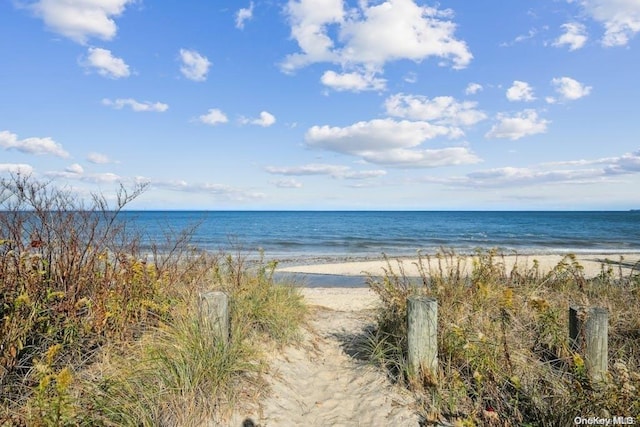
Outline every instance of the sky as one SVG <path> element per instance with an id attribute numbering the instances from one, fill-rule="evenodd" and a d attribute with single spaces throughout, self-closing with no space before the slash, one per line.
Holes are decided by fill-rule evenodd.
<path id="1" fill-rule="evenodd" d="M 85 196 L 98 192 L 110 197 L 119 186 L 147 185 L 146 191 L 128 208 L 182 210 L 625 210 L 640 207 L 640 0 L 443 0 L 439 2 L 404 0 L 157 1 L 137 0 L 1 0 L 0 11 L 0 176 L 26 174 Z"/>

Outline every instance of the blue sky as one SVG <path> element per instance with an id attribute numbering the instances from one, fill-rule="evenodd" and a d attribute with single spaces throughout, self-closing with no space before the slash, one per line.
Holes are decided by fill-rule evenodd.
<path id="1" fill-rule="evenodd" d="M 149 183 L 148 190 L 129 207 L 140 209 L 516 209 L 627 209 L 640 207 L 640 87 L 637 76 L 640 69 L 640 0 L 459 1 L 428 2 L 407 0 L 368 1 L 324 0 L 254 1 L 12 0 L 0 2 L 0 175 L 25 172 L 85 195 L 97 191 L 112 194 L 119 184 Z"/>

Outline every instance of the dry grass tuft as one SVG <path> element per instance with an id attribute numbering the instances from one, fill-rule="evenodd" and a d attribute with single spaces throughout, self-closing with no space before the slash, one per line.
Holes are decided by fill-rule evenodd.
<path id="1" fill-rule="evenodd" d="M 472 272 L 463 271 L 461 257 L 446 251 L 431 256 L 421 256 L 418 265 L 421 277 L 415 281 L 405 275 L 401 263 L 388 262 L 384 277 L 368 277 L 369 286 L 382 298 L 383 307 L 379 313 L 377 327 L 370 335 L 366 349 L 372 360 L 386 367 L 394 379 L 407 383 L 406 300 L 410 295 L 421 294 L 436 298 L 439 304 L 438 338 L 439 370 L 437 378 L 426 381 L 413 381 L 410 385 L 421 397 L 425 421 L 442 417 L 455 420 L 461 425 L 570 425 L 577 415 L 608 417 L 618 415 L 632 416 L 640 414 L 640 333 L 640 307 L 637 303 L 640 292 L 640 275 L 635 271 L 625 276 L 604 265 L 600 275 L 592 279 L 585 279 L 582 266 L 569 254 L 549 273 L 541 274 L 536 264 L 526 272 L 516 267 L 508 271 L 502 256 L 494 251 L 480 251 L 475 254 Z M 604 383 L 592 383 L 585 372 L 584 360 L 569 347 L 568 326 L 569 304 L 606 307 L 609 311 L 609 375 Z"/>
<path id="2" fill-rule="evenodd" d="M 190 230 L 166 235 L 166 241 L 153 243 L 150 256 L 141 254 L 138 234 L 117 217 L 122 208 L 144 191 L 144 186 L 117 192 L 115 207 L 110 208 L 105 197 L 96 195 L 89 207 L 73 198 L 71 193 L 27 177 L 17 176 L 0 180 L 0 426 L 143 425 L 199 425 L 208 420 L 223 419 L 240 396 L 257 396 L 263 387 L 260 375 L 265 365 L 259 345 L 280 345 L 294 338 L 307 310 L 296 287 L 273 283 L 274 264 L 247 263 L 243 256 L 209 255 L 189 250 Z M 213 334 L 197 305 L 199 293 L 206 290 L 224 290 L 230 298 L 231 337 L 227 344 Z"/>

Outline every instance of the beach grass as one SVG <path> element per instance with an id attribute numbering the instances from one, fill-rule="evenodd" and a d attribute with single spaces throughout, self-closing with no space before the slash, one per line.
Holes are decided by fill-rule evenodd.
<path id="1" fill-rule="evenodd" d="M 418 260 L 419 281 L 406 276 L 402 261 L 388 260 L 383 276 L 369 275 L 368 284 L 381 298 L 382 306 L 378 313 L 376 325 L 362 341 L 361 350 L 372 362 L 384 367 L 392 379 L 411 388 L 418 395 L 423 418 L 427 424 L 446 419 L 457 425 L 522 425 L 539 426 L 572 425 L 576 416 L 592 417 L 637 416 L 640 412 L 640 307 L 640 278 L 637 267 L 625 274 L 611 264 L 603 264 L 600 274 L 592 278 L 585 278 L 582 267 L 572 255 L 568 255 L 549 272 L 543 274 L 536 263 L 528 269 L 507 268 L 503 256 L 495 251 L 477 251 L 471 271 L 464 271 L 462 258 L 451 251 L 444 250 L 434 255 L 421 255 Z M 605 380 L 596 382 L 587 375 L 583 357 L 569 346 L 568 310 L 570 304 L 604 307 L 609 311 L 609 370 Z M 438 373 L 410 377 L 407 359 L 407 298 L 412 295 L 425 295 L 438 300 Z"/>
<path id="2" fill-rule="evenodd" d="M 117 217 L 119 212 L 145 190 L 120 188 L 112 208 L 104 196 L 95 195 L 88 206 L 74 198 L 72 193 L 22 175 L 0 180 L 0 426 L 131 425 L 201 425 L 204 421 L 223 420 L 236 402 L 256 399 L 265 389 L 261 375 L 265 367 L 265 349 L 292 341 L 307 311 L 297 287 L 273 282 L 273 265 L 260 260 L 248 263 L 243 254 L 206 254 L 190 249 L 189 230 L 166 235 L 166 241 L 153 243 L 151 254 L 142 254 L 139 247 L 140 236 Z M 230 337 L 227 342 L 213 332 L 198 305 L 200 293 L 211 290 L 225 291 L 230 299 Z"/>

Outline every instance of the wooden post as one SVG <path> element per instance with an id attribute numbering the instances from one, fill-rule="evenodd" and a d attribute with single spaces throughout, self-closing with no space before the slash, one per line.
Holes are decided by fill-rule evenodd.
<path id="1" fill-rule="evenodd" d="M 228 298 L 225 293 L 218 291 L 211 291 L 200 294 L 200 308 L 201 314 L 210 325 L 216 335 L 220 337 L 227 344 L 229 337 L 229 321 Z"/>
<path id="2" fill-rule="evenodd" d="M 590 378 L 595 381 L 600 381 L 605 378 L 608 368 L 608 312 L 606 308 L 594 307 L 570 306 L 569 313 L 569 332 L 571 344 L 573 350 L 581 353 L 585 361 L 585 367 Z"/>
<path id="3" fill-rule="evenodd" d="M 419 374 L 426 375 L 431 375 L 433 379 L 437 378 L 438 363 L 437 352 L 437 300 L 432 298 L 421 296 L 413 296 L 408 298 L 407 304 L 408 338 L 408 365 L 410 377 L 416 378 Z"/>

